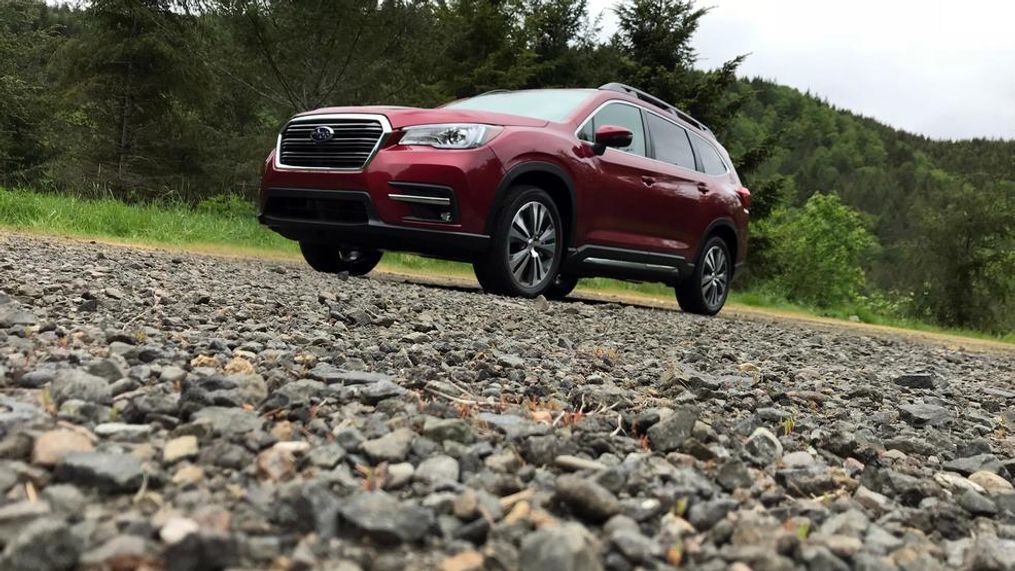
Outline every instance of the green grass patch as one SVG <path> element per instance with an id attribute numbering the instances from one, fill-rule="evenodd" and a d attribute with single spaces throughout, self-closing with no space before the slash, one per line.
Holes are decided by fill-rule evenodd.
<path id="1" fill-rule="evenodd" d="M 83 199 L 68 195 L 44 193 L 22 189 L 0 189 L 0 227 L 43 234 L 60 234 L 78 237 L 104 239 L 144 244 L 183 247 L 219 248 L 227 252 L 253 252 L 298 257 L 298 245 L 261 226 L 256 220 L 253 205 L 236 198 L 213 198 L 194 206 L 182 204 L 128 204 L 115 199 Z M 1015 333 L 999 337 L 976 331 L 944 328 L 909 318 L 882 315 L 860 306 L 847 306 L 820 309 L 792 303 L 769 291 L 733 291 L 729 300 L 735 304 L 841 319 L 858 319 L 863 322 L 924 331 L 1015 343 Z M 400 253 L 388 253 L 382 263 L 382 267 L 391 270 L 460 277 L 472 277 L 471 265 Z M 578 287 L 584 290 L 648 296 L 665 300 L 674 300 L 673 289 L 658 283 L 633 283 L 601 278 L 582 279 Z"/>

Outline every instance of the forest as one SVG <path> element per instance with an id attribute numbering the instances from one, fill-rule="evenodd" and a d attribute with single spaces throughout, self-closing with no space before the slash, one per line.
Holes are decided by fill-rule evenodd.
<path id="1" fill-rule="evenodd" d="M 844 306 L 1003 335 L 1015 331 L 1015 140 L 931 140 L 830 105 L 819 96 L 737 73 L 747 54 L 709 70 L 701 68 L 692 39 L 709 8 L 692 0 L 625 0 L 616 7 L 619 27 L 608 36 L 584 0 L 101 0 L 63 4 L 31 0 L 0 0 L 0 186 L 87 197 L 112 197 L 133 203 L 195 204 L 213 197 L 253 198 L 263 161 L 281 124 L 293 113 L 325 105 L 386 104 L 433 106 L 493 89 L 594 86 L 615 80 L 635 85 L 679 106 L 711 127 L 727 148 L 754 198 L 748 268 L 736 285 L 812 307 Z"/>

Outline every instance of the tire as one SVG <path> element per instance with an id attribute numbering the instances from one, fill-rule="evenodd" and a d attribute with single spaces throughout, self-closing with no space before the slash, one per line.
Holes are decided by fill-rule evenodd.
<path id="1" fill-rule="evenodd" d="M 497 210 L 492 228 L 490 248 L 486 258 L 474 263 L 476 276 L 485 291 L 496 294 L 532 298 L 544 293 L 551 286 L 558 271 L 564 250 L 563 227 L 559 213 L 555 204 L 546 192 L 535 186 L 523 185 L 510 188 L 504 197 Z"/>
<path id="2" fill-rule="evenodd" d="M 567 297 L 575 288 L 580 278 L 563 274 L 558 274 L 544 293 L 545 297 L 549 299 L 559 300 Z"/>
<path id="3" fill-rule="evenodd" d="M 714 315 L 721 310 L 728 296 L 733 267 L 728 248 L 724 240 L 716 236 L 712 236 L 705 242 L 691 276 L 683 280 L 675 289 L 676 297 L 679 305 L 685 312 L 706 315 Z"/>
<path id="4" fill-rule="evenodd" d="M 353 276 L 362 276 L 373 270 L 382 258 L 383 252 L 377 250 L 342 248 L 333 244 L 304 242 L 300 242 L 300 248 L 306 262 L 316 271 L 334 274 L 345 272 Z"/>

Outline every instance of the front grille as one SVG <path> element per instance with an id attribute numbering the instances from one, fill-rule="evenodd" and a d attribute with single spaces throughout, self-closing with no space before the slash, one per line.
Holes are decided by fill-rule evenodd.
<path id="1" fill-rule="evenodd" d="M 368 213 L 366 203 L 360 200 L 344 198 L 332 198 L 285 196 L 270 196 L 265 204 L 264 215 L 272 217 L 336 223 L 359 224 L 368 223 Z"/>
<path id="2" fill-rule="evenodd" d="M 293 119 L 283 130 L 280 139 L 278 163 L 282 166 L 350 170 L 362 169 L 367 163 L 384 134 L 384 127 L 379 119 L 361 118 L 310 117 Z M 326 127 L 331 129 L 333 136 L 330 140 L 318 142 L 311 138 L 311 134 L 320 127 Z"/>

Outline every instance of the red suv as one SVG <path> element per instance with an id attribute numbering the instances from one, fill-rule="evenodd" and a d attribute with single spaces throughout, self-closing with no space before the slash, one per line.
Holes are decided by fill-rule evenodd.
<path id="1" fill-rule="evenodd" d="M 691 313 L 716 314 L 724 304 L 735 267 L 744 261 L 750 193 L 742 186 L 727 153 L 706 126 L 667 103 L 631 87 L 613 83 L 594 89 L 555 89 L 491 92 L 431 109 L 384 106 L 326 108 L 296 115 L 282 128 L 275 150 L 267 157 L 260 193 L 260 222 L 300 244 L 305 260 L 318 271 L 364 275 L 377 265 L 384 250 L 405 251 L 472 263 L 483 290 L 504 295 L 562 297 L 571 292 L 580 277 L 599 276 L 641 281 L 658 281 L 674 286 L 680 306 Z"/>

